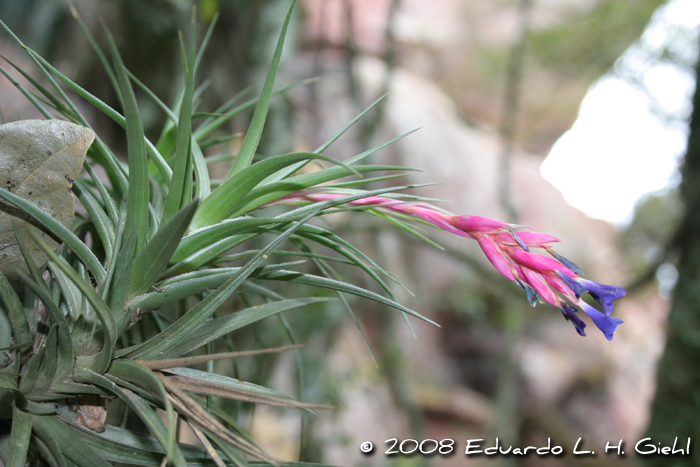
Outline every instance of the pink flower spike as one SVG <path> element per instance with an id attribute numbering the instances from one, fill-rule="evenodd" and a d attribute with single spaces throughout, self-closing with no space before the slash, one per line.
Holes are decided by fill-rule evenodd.
<path id="1" fill-rule="evenodd" d="M 517 228 L 522 227 L 515 224 L 511 224 L 482 217 L 478 216 L 471 216 L 465 215 L 463 216 L 456 216 L 455 221 L 456 219 L 455 225 L 460 229 L 470 233 L 473 232 L 490 232 L 504 227 Z"/>
<path id="2" fill-rule="evenodd" d="M 454 225 L 455 216 L 450 215 L 440 211 L 419 205 L 415 207 L 411 214 L 447 231 L 457 235 L 469 238 L 473 238 L 470 234 L 461 230 Z M 388 209 L 397 210 L 393 206 L 389 206 Z"/>
<path id="3" fill-rule="evenodd" d="M 557 238 L 551 235 L 535 232 L 519 232 L 514 233 L 523 243 L 529 247 L 534 247 L 545 248 L 549 247 L 551 243 L 556 243 L 561 241 Z M 501 233 L 494 239 L 498 242 L 512 246 L 516 246 L 517 242 L 513 239 L 510 233 Z"/>
<path id="4" fill-rule="evenodd" d="M 511 257 L 518 263 L 528 268 L 541 272 L 548 272 L 559 271 L 571 277 L 576 277 L 575 273 L 570 270 L 558 262 L 550 258 L 535 254 L 523 251 L 523 250 L 514 248 L 510 252 Z"/>
<path id="5" fill-rule="evenodd" d="M 558 307 L 560 302 L 561 301 L 550 287 L 546 279 L 540 274 L 528 268 L 521 268 L 523 274 L 526 281 L 544 300 L 553 305 Z"/>
<path id="6" fill-rule="evenodd" d="M 426 203 L 421 203 L 379 196 L 366 196 L 346 203 L 355 206 L 362 206 L 400 213 L 428 223 L 460 236 L 476 239 L 487 258 L 502 275 L 521 286 L 525 290 L 528 302 L 533 306 L 543 300 L 559 308 L 566 319 L 571 321 L 579 335 L 586 336 L 584 329 L 586 325 L 576 314 L 579 307 L 591 318 L 608 340 L 612 339 L 614 331 L 622 321 L 612 317 L 613 302 L 625 295 L 625 289 L 598 283 L 580 278 L 583 274 L 578 266 L 553 250 L 551 245 L 561 240 L 550 235 L 536 232 L 513 232 L 520 226 L 477 216 L 457 216 Z M 288 202 L 321 202 L 341 198 L 351 194 L 335 191 L 329 192 L 322 188 L 313 190 L 303 190 L 283 197 L 267 205 Z M 598 310 L 582 300 L 581 295 L 586 292 L 591 295 L 603 312 Z M 541 248 L 547 251 L 553 258 L 529 252 L 530 247 Z"/>
<path id="7" fill-rule="evenodd" d="M 563 280 L 556 276 L 549 274 L 547 276 L 547 282 L 554 288 L 561 293 L 565 297 L 573 303 L 577 302 L 579 298 L 571 288 L 565 284 Z"/>
<path id="8" fill-rule="evenodd" d="M 511 269 L 511 265 L 507 259 L 504 256 L 500 248 L 492 239 L 485 235 L 476 234 L 474 237 L 479 244 L 482 250 L 494 267 L 504 276 L 508 279 L 516 283 L 517 281 Z"/>

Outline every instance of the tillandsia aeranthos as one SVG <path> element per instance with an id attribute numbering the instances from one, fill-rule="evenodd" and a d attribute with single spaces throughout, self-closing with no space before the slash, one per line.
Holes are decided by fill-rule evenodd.
<path id="1" fill-rule="evenodd" d="M 0 65 L 0 71 L 36 108 L 46 120 L 0 125 L 0 317 L 0 459 L 6 467 L 24 467 L 28 461 L 56 466 L 105 467 L 111 464 L 205 466 L 283 464 L 256 445 L 237 418 L 250 417 L 251 405 L 264 404 L 308 411 L 329 407 L 294 399 L 264 386 L 262 377 L 245 381 L 213 373 L 212 361 L 285 351 L 301 352 L 284 312 L 318 306 L 336 298 L 352 314 L 347 294 L 369 299 L 430 323 L 435 323 L 396 301 L 385 280 L 396 280 L 364 253 L 328 229 L 307 223 L 314 217 L 334 209 L 359 208 L 417 219 L 476 241 L 499 272 L 525 289 L 532 304 L 541 299 L 558 307 L 583 336 L 585 324 L 576 314 L 577 306 L 589 315 L 609 340 L 621 320 L 611 317 L 613 301 L 625 294 L 622 289 L 582 279 L 577 267 L 551 250 L 557 238 L 533 232 L 514 232 L 517 226 L 473 216 L 455 216 L 427 204 L 384 196 L 409 186 L 360 191 L 341 181 L 333 190 L 327 183 L 350 176 L 410 168 L 356 163 L 406 135 L 370 149 L 342 163 L 321 154 L 355 122 L 357 118 L 313 152 L 281 154 L 254 161 L 272 97 L 290 87 L 273 90 L 293 3 L 286 17 L 260 96 L 240 104 L 235 97 L 213 113 L 197 112 L 202 89 L 196 86 L 196 73 L 215 24 L 214 20 L 197 50 L 194 15 L 188 41 L 182 41 L 183 87 L 170 108 L 126 69 L 111 34 L 105 31 L 112 61 L 72 9 L 112 82 L 122 110 L 114 109 L 84 89 L 28 47 L 0 20 L 0 26 L 22 47 L 41 74 L 41 80 L 7 60 L 34 88 L 29 90 Z M 230 334 L 253 326 L 275 316 L 291 345 L 258 348 L 237 352 Z M 127 144 L 126 165 L 116 156 L 73 102 L 76 95 L 123 128 Z M 237 154 L 204 156 L 206 148 L 236 136 L 221 134 L 232 117 L 253 106 L 255 111 Z M 133 86 L 137 86 L 162 109 L 166 119 L 159 141 L 152 143 L 145 135 Z M 379 294 L 338 278 L 334 263 L 355 266 L 372 278 L 384 292 Z M 209 179 L 208 164 L 222 158 L 235 161 L 224 179 L 216 183 Z M 177 417 L 191 427 L 203 447 L 180 444 Z M 106 414 L 116 406 L 121 410 L 121 426 L 105 425 Z M 303 290 L 305 296 L 288 298 L 270 285 L 293 284 L 293 294 Z M 329 167 L 306 173 L 299 170 L 312 160 L 329 162 Z M 302 203 L 273 217 L 265 206 Z M 234 416 L 217 402 L 226 399 L 239 401 Z M 353 187 L 388 179 L 390 175 L 349 182 Z M 318 274 L 299 270 L 308 258 L 316 265 Z M 586 292 L 603 308 L 603 313 L 581 299 Z M 546 249 L 556 260 L 529 252 L 532 247 Z M 74 218 L 73 193 L 84 208 Z M 332 250 L 337 256 L 317 254 L 316 245 Z M 186 367 L 207 362 L 209 372 Z M 296 248 L 292 251 L 279 250 L 286 241 Z M 377 106 L 381 98 L 359 115 L 358 119 Z M 119 400 L 119 404 L 105 405 L 106 399 Z M 281 262 L 283 256 L 302 260 Z"/>
<path id="2" fill-rule="evenodd" d="M 624 288 L 597 283 L 583 278 L 580 268 L 553 250 L 552 244 L 561 241 L 550 235 L 534 232 L 515 232 L 520 226 L 476 216 L 457 216 L 426 203 L 419 203 L 379 196 L 369 196 L 346 201 L 351 205 L 372 207 L 389 212 L 396 212 L 428 223 L 460 236 L 475 239 L 493 266 L 505 277 L 521 286 L 526 292 L 529 303 L 534 306 L 540 301 L 545 301 L 559 308 L 567 320 L 571 320 L 577 332 L 582 336 L 586 335 L 584 329 L 586 325 L 577 314 L 577 306 L 587 314 L 608 340 L 612 340 L 615 329 L 624 321 L 611 316 L 614 308 L 613 301 L 625 296 Z M 297 192 L 280 199 L 276 203 L 310 202 L 315 203 L 333 200 L 340 200 L 354 193 L 319 188 Z M 587 292 L 602 309 L 603 313 L 584 301 L 582 297 Z M 553 256 L 556 260 L 531 252 L 529 248 L 541 248 Z"/>

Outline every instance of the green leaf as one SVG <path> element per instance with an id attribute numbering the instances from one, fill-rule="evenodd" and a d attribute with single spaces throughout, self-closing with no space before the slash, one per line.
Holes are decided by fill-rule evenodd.
<path id="1" fill-rule="evenodd" d="M 19 66 L 4 56 L 0 56 L 7 62 L 38 90 L 48 100 L 43 102 L 57 111 L 61 113 L 71 120 L 75 120 L 77 117 L 63 102 L 37 80 Z M 23 47 L 25 51 L 51 84 L 53 84 L 55 89 L 57 85 L 51 76 L 37 59 L 32 50 L 28 48 L 15 36 L 11 33 L 14 39 Z M 60 97 L 66 97 L 62 90 L 58 89 Z M 53 117 L 48 116 L 49 119 Z"/>
<path id="2" fill-rule="evenodd" d="M 136 236 L 136 252 L 140 251 L 146 243 L 148 224 L 149 184 L 148 162 L 144 140 L 143 128 L 135 96 L 123 62 L 112 37 L 108 30 L 105 31 L 109 42 L 120 92 L 123 98 L 124 114 L 126 121 L 127 145 L 129 173 L 128 204 L 125 235 L 128 237 L 133 231 Z"/>
<path id="3" fill-rule="evenodd" d="M 114 225 L 105 211 L 99 204 L 90 190 L 82 180 L 74 180 L 74 188 L 78 193 L 79 198 L 82 204 L 85 208 L 96 230 L 101 243 L 105 251 L 105 258 L 107 262 L 112 257 L 116 230 Z"/>
<path id="4" fill-rule="evenodd" d="M 58 266 L 50 260 L 47 264 L 61 291 L 61 294 L 67 306 L 69 314 L 73 323 L 75 323 L 78 318 L 83 315 L 84 311 L 82 304 L 83 298 L 81 291 Z"/>
<path id="5" fill-rule="evenodd" d="M 164 452 L 163 448 L 153 437 L 149 437 L 137 432 L 127 430 L 114 426 L 106 425 L 105 431 L 101 433 L 89 432 L 92 436 L 91 438 L 98 438 L 113 444 L 126 447 L 130 450 L 138 450 L 144 452 L 149 452 L 163 454 Z M 180 449 L 184 456 L 189 460 L 206 458 L 206 454 L 202 448 L 196 446 L 184 444 L 180 444 Z M 162 460 L 162 456 L 158 456 L 158 462 Z M 89 438 L 89 442 L 93 441 Z"/>
<path id="6" fill-rule="evenodd" d="M 24 394 L 29 393 L 35 385 L 39 371 L 46 349 L 44 338 L 39 348 L 32 356 L 26 365 L 22 367 L 22 371 L 20 375 L 19 390 Z"/>
<path id="7" fill-rule="evenodd" d="M 197 200 L 191 202 L 172 217 L 169 221 L 162 225 L 153 237 L 137 255 L 134 260 L 132 266 L 129 285 L 129 298 L 142 294 L 150 289 L 164 272 L 172 256 L 186 232 L 198 204 Z"/>
<path id="8" fill-rule="evenodd" d="M 235 205 L 231 206 L 231 217 L 237 217 L 251 212 L 267 204 L 293 193 L 353 174 L 349 168 L 343 167 L 331 167 L 323 170 L 290 177 L 286 179 L 266 185 L 259 185 L 251 191 Z M 363 165 L 354 167 L 355 172 L 364 173 L 378 171 L 413 170 L 405 167 L 376 165 Z"/>
<path id="9" fill-rule="evenodd" d="M 378 361 L 371 348 L 371 346 L 361 325 L 347 299 L 342 293 L 336 291 L 336 293 L 340 299 L 343 306 L 349 314 L 360 334 L 366 346 L 376 365 L 378 365 Z M 326 277 L 331 278 L 332 273 L 338 280 L 339 276 L 334 269 L 323 260 L 313 258 L 312 261 Z M 295 242 L 300 249 L 308 253 L 312 251 L 305 242 L 300 240 Z M 385 289 L 391 298 L 395 299 L 390 290 Z M 358 260 L 359 265 L 366 267 L 362 262 Z M 380 284 L 384 285 L 382 281 L 378 280 Z"/>
<path id="10" fill-rule="evenodd" d="M 333 183 L 328 185 L 329 187 L 338 188 L 355 188 L 359 186 L 362 186 L 386 181 L 404 177 L 406 177 L 410 174 L 404 173 L 398 174 L 393 174 L 385 176 L 375 177 L 368 177 L 358 180 L 352 180 L 350 181 Z"/>
<path id="11" fill-rule="evenodd" d="M 76 368 L 77 376 L 82 380 L 103 388 L 116 395 L 133 409 L 161 445 L 167 454 L 170 461 L 177 467 L 187 467 L 187 463 L 177 443 L 171 444 L 169 439 L 168 430 L 155 412 L 144 399 L 128 389 L 119 386 L 109 379 L 103 376 L 89 370 L 81 368 Z M 168 447 L 173 448 L 168 451 Z"/>
<path id="12" fill-rule="evenodd" d="M 165 449 L 169 452 L 173 451 L 176 440 L 176 432 L 175 415 L 167 393 L 161 382 L 151 370 L 140 364 L 129 360 L 114 360 L 108 370 L 108 374 L 128 382 L 157 394 L 160 398 L 165 408 L 167 419 L 168 445 Z"/>
<path id="13" fill-rule="evenodd" d="M 27 99 L 42 115 L 45 119 L 50 119 L 52 118 L 51 114 L 47 111 L 39 100 L 30 92 L 23 86 L 11 75 L 0 65 L 0 71 Z"/>
<path id="14" fill-rule="evenodd" d="M 50 417 L 32 415 L 32 429 L 44 444 L 48 454 L 49 454 L 58 467 L 68 467 L 66 460 L 65 453 L 63 453 L 55 436 L 57 435 L 51 427 L 47 425 L 47 421 Z"/>
<path id="15" fill-rule="evenodd" d="M 336 134 L 325 143 L 312 152 L 317 153 L 321 153 L 326 149 L 370 111 L 378 105 L 388 94 L 384 94 L 356 117 Z M 264 181 L 263 185 L 277 181 L 278 181 L 297 171 L 307 163 L 303 161 L 297 163 L 294 165 L 281 170 Z"/>
<path id="16" fill-rule="evenodd" d="M 259 276 L 258 279 L 269 280 L 276 280 L 302 284 L 330 289 L 348 293 L 373 300 L 404 312 L 439 327 L 437 323 L 404 306 L 393 300 L 387 298 L 375 293 L 348 283 L 309 274 L 304 274 L 294 271 L 276 271 L 268 274 Z"/>
<path id="17" fill-rule="evenodd" d="M 34 220 L 65 243 L 69 247 L 88 268 L 93 274 L 99 285 L 105 278 L 105 272 L 101 264 L 92 251 L 72 232 L 60 222 L 53 217 L 22 198 L 6 190 L 0 189 L 0 208 L 3 211 L 10 210 L 14 207 Z M 43 239 L 44 233 L 40 236 L 36 238 L 41 238 L 48 251 L 53 252 L 54 248 L 49 247 Z M 4 205 L 1 201 L 7 202 Z"/>
<path id="18" fill-rule="evenodd" d="M 45 391 L 50 385 L 56 375 L 57 359 L 58 354 L 57 349 L 57 335 L 58 325 L 55 324 L 50 327 L 44 346 L 45 346 L 44 358 L 38 372 L 36 381 L 31 391 L 40 393 Z"/>
<path id="19" fill-rule="evenodd" d="M 268 303 L 245 309 L 235 313 L 208 321 L 203 324 L 184 340 L 178 343 L 172 349 L 157 358 L 176 358 L 202 346 L 224 335 L 278 313 L 291 309 L 302 306 L 329 301 L 331 299 L 319 297 L 315 298 L 307 298 L 291 299 Z"/>
<path id="20" fill-rule="evenodd" d="M 115 241 L 115 251 L 119 251 L 113 258 L 108 265 L 109 269 L 108 280 L 105 285 L 100 288 L 102 296 L 107 299 L 110 307 L 115 313 L 118 320 L 119 314 L 127 298 L 130 274 L 132 270 L 132 265 L 135 257 L 136 239 L 136 235 L 134 231 L 126 238 L 126 226 L 125 222 L 127 215 L 127 208 L 124 202 L 120 211 L 120 221 Z"/>
<path id="21" fill-rule="evenodd" d="M 217 223 L 198 230 L 183 238 L 172 258 L 172 262 L 178 262 L 216 242 L 226 239 L 235 235 L 246 233 L 254 230 L 259 231 L 258 227 L 270 227 L 280 223 L 280 221 L 272 218 L 261 218 L 243 217 L 245 218 L 225 219 Z"/>
<path id="22" fill-rule="evenodd" d="M 78 122 L 84 126 L 89 126 L 86 120 L 58 85 L 42 63 L 50 66 L 46 61 L 33 51 L 24 45 L 1 20 L 0 24 L 25 51 L 36 65 L 44 76 L 52 85 L 58 94 L 65 102 L 69 106 L 69 110 L 54 96 L 39 84 L 37 88 L 49 98 L 56 106 L 58 110 L 70 119 Z M 96 142 L 99 151 L 103 154 L 110 171 L 110 177 L 114 177 L 120 189 L 125 192 L 127 185 L 127 181 L 120 165 L 116 158 L 102 142 L 97 137 Z M 27 75 L 21 68 L 15 66 L 22 74 Z M 83 91 L 82 88 L 76 87 L 76 92 Z M 31 82 L 37 82 L 29 77 Z M 55 74 L 56 69 L 51 68 Z M 59 78 L 63 75 L 57 74 Z"/>
<path id="23" fill-rule="evenodd" d="M 194 171 L 196 182 L 196 188 L 195 197 L 202 200 L 208 197 L 211 192 L 211 184 L 206 160 L 200 146 L 192 136 L 191 141 L 191 149 L 194 166 Z"/>
<path id="24" fill-rule="evenodd" d="M 94 132 L 87 128 L 59 120 L 40 121 L 36 120 L 23 120 L 0 126 L 0 187 L 5 192 L 10 192 L 32 204 L 68 229 L 71 225 L 75 211 L 73 196 L 70 192 L 71 183 L 80 173 L 87 150 L 94 138 Z M 29 271 L 18 248 L 11 221 L 15 218 L 22 233 L 26 227 L 27 215 L 9 203 L 0 201 L 0 251 L 0 271 L 8 277 L 16 279 L 15 270 Z M 40 266 L 46 262 L 46 257 L 35 245 L 30 244 L 31 255 Z M 44 233 L 43 237 L 54 249 L 59 245 Z"/>
<path id="25" fill-rule="evenodd" d="M 437 249 L 444 250 L 442 246 L 433 241 L 423 234 L 419 229 L 412 225 L 402 221 L 399 217 L 403 217 L 397 214 L 390 215 L 387 213 L 375 210 L 370 210 L 369 212 L 374 215 L 381 218 L 414 236 L 437 248 Z M 417 220 L 407 216 L 404 218 L 411 220 Z"/>
<path id="26" fill-rule="evenodd" d="M 219 222 L 233 213 L 237 203 L 263 180 L 280 169 L 302 160 L 319 159 L 343 166 L 343 164 L 328 157 L 312 153 L 306 153 L 302 152 L 273 156 L 255 164 L 242 169 L 239 173 L 227 178 L 223 184 L 202 202 L 192 222 L 191 230 L 195 230 Z M 358 173 L 353 168 L 344 167 L 349 173 Z"/>
<path id="27" fill-rule="evenodd" d="M 156 359 L 185 338 L 215 311 L 248 277 L 251 273 L 267 259 L 267 255 L 273 251 L 302 225 L 318 212 L 312 212 L 302 222 L 298 223 L 279 236 L 265 248 L 256 255 L 233 276 L 228 279 L 225 283 L 190 310 L 167 329 L 151 339 L 129 356 L 134 359 L 151 360 Z"/>
<path id="28" fill-rule="evenodd" d="M 12 330 L 16 343 L 20 345 L 28 344 L 32 343 L 32 338 L 26 316 L 21 302 L 17 296 L 11 285 L 4 275 L 0 271 L 0 298 L 3 302 L 7 311 L 10 320 L 12 324 Z"/>
<path id="29" fill-rule="evenodd" d="M 0 298 L 0 349 L 5 350 L 15 350 L 9 348 L 13 346 L 13 326 L 8 314 L 5 309 Z M 9 353 L 0 354 L 0 368 L 5 367 L 5 365 L 9 363 L 10 357 Z M 27 343 L 23 344 L 17 344 L 22 348 L 30 345 Z"/>
<path id="30" fill-rule="evenodd" d="M 238 157 L 226 178 L 227 182 L 250 165 L 254 156 L 260 140 L 264 126 L 273 90 L 274 84 L 280 61 L 285 37 L 286 33 L 296 1 L 294 0 L 290 7 L 284 22 L 273 57 L 254 115 L 241 147 L 238 153 Z"/>
<path id="31" fill-rule="evenodd" d="M 47 68 L 73 91 L 106 115 L 122 127 L 126 128 L 126 118 L 102 101 L 79 86 L 64 75 L 34 51 L 27 49 L 30 57 L 38 63 L 41 62 L 40 69 Z M 101 151 L 105 157 L 105 161 L 108 165 L 111 171 L 111 175 L 115 175 L 119 187 L 124 191 L 128 185 L 124 171 L 114 155 L 98 139 L 98 143 L 102 146 Z M 165 180 L 169 181 L 172 174 L 172 171 L 156 148 L 144 136 L 144 141 L 148 152 L 157 166 Z M 72 113 L 64 111 L 62 113 L 68 117 L 77 121 L 84 126 L 88 126 L 87 121 L 79 114 L 77 110 L 68 99 L 67 96 L 63 95 L 71 107 Z M 104 66 L 110 77 L 114 74 L 110 67 Z M 114 87 L 121 102 L 123 99 L 120 90 Z M 118 82 L 112 79 L 112 85 L 117 86 Z M 44 70 L 45 75 L 48 73 Z"/>
<path id="32" fill-rule="evenodd" d="M 237 94 L 224 104 L 217 109 L 214 113 L 219 114 L 223 114 L 223 116 L 215 118 L 207 118 L 194 132 L 195 139 L 200 143 L 200 147 L 204 147 L 203 139 L 217 129 L 235 117 L 235 116 L 259 102 L 259 98 L 253 98 L 233 108 L 230 108 L 246 94 L 251 90 L 247 88 Z M 289 90 L 298 86 L 305 85 L 316 81 L 316 78 L 311 78 L 281 88 L 272 93 L 273 96 L 282 94 Z"/>
<path id="33" fill-rule="evenodd" d="M 79 13 L 70 2 L 69 4 L 69 9 L 71 14 L 74 18 L 98 57 L 110 81 L 116 90 L 118 87 L 117 80 L 106 56 L 91 33 L 88 27 L 86 26 Z M 121 96 L 118 97 L 121 101 Z"/>
<path id="34" fill-rule="evenodd" d="M 163 372 L 176 375 L 175 379 L 183 390 L 197 394 L 205 395 L 209 394 L 231 399 L 237 399 L 249 402 L 291 408 L 323 408 L 328 409 L 332 407 L 299 402 L 288 396 L 268 388 L 259 385 L 212 373 L 183 367 L 167 369 Z M 194 380 L 193 384 L 187 380 Z"/>
<path id="35" fill-rule="evenodd" d="M 14 406 L 13 406 L 11 435 L 8 449 L 5 460 L 5 467 L 25 467 L 25 465 L 31 437 L 32 421 L 30 415 Z"/>
<path id="36" fill-rule="evenodd" d="M 100 179 L 94 171 L 92 164 L 84 164 L 84 167 L 90 176 L 93 184 L 98 188 L 102 202 L 109 217 L 113 225 L 117 225 L 119 218 L 116 205 L 113 199 Z"/>
<path id="37" fill-rule="evenodd" d="M 32 231 L 29 232 L 37 243 L 48 255 L 78 287 L 91 303 L 102 325 L 103 339 L 103 344 L 101 350 L 95 355 L 83 358 L 78 360 L 78 365 L 82 364 L 95 369 L 100 372 L 105 371 L 111 359 L 111 354 L 116 338 L 116 332 L 114 320 L 107 305 L 91 286 L 90 284 L 85 282 L 76 271 L 61 258 L 51 251 L 41 239 Z"/>
<path id="38" fill-rule="evenodd" d="M 4 419 L 9 419 L 12 415 L 12 408 L 13 404 L 20 409 L 24 410 L 28 404 L 23 392 L 18 387 L 17 382 L 18 378 L 17 374 L 4 371 L 0 373 L 0 416 Z"/>
<path id="39" fill-rule="evenodd" d="M 185 182 L 192 179 L 192 153 L 191 148 L 192 136 L 192 105 L 195 83 L 194 52 L 194 37 L 195 33 L 194 24 L 191 32 L 189 56 L 183 49 L 182 56 L 183 65 L 185 72 L 185 86 L 180 106 L 180 110 L 178 119 L 174 157 L 174 166 L 172 179 L 169 188 L 163 221 L 167 221 L 178 211 L 192 200 L 185 197 Z"/>
<path id="40" fill-rule="evenodd" d="M 161 283 L 151 292 L 136 296 L 125 305 L 131 310 L 132 314 L 138 310 L 138 314 L 143 314 L 171 303 L 220 287 L 228 278 L 232 277 L 240 271 L 241 267 L 232 267 L 228 268 L 220 268 L 204 269 L 182 274 L 166 280 Z M 276 264 L 258 268 L 249 276 L 252 277 L 286 267 L 284 265 Z M 250 256 L 260 252 L 256 249 Z M 117 356 L 122 355 L 117 352 Z"/>
<path id="41" fill-rule="evenodd" d="M 46 286 L 42 286 L 33 281 L 27 276 L 20 272 L 20 277 L 27 286 L 34 292 L 44 305 L 51 322 L 57 326 L 58 348 L 58 355 L 56 356 L 56 342 L 50 344 L 47 340 L 47 352 L 45 360 L 49 357 L 49 352 L 53 352 L 52 361 L 53 368 L 50 379 L 45 386 L 40 386 L 37 380 L 37 386 L 46 388 L 54 377 L 54 373 L 61 378 L 68 376 L 71 372 L 74 365 L 74 358 L 73 347 L 68 322 L 60 309 L 53 299 L 49 294 L 50 292 Z M 43 364 L 46 365 L 47 361 Z"/>
<path id="42" fill-rule="evenodd" d="M 250 465 L 244 453 L 230 444 L 220 439 L 206 429 L 202 428 L 201 431 L 203 431 L 208 438 L 219 447 L 235 467 L 249 467 Z"/>
<path id="43" fill-rule="evenodd" d="M 124 464 L 148 466 L 159 465 L 165 453 L 162 449 L 156 450 L 159 446 L 151 448 L 150 444 L 141 442 L 144 438 L 157 445 L 157 441 L 113 426 L 106 426 L 105 432 L 99 434 L 77 426 L 67 425 L 68 430 L 72 435 L 81 439 L 98 452 L 105 460 Z M 152 449 L 143 449 L 144 445 Z"/>
<path id="44" fill-rule="evenodd" d="M 61 421 L 55 417 L 33 417 L 35 422 L 34 427 L 44 439 L 50 437 L 63 455 L 78 466 L 83 467 L 113 467 L 101 455 L 88 444 L 76 439 L 68 429 L 68 425 Z"/>

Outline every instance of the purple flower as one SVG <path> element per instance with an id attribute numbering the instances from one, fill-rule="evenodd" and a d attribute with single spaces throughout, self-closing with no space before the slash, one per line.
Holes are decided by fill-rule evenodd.
<path id="1" fill-rule="evenodd" d="M 568 321 L 571 320 L 579 335 L 586 337 L 584 329 L 587 325 L 576 314 L 577 308 L 571 305 L 564 303 L 562 303 L 560 307 L 565 319 Z"/>
<path id="2" fill-rule="evenodd" d="M 580 278 L 573 278 L 557 271 L 556 274 L 574 293 L 577 298 L 580 298 L 583 293 L 589 293 L 599 306 L 602 304 L 604 312 L 607 316 L 611 315 L 614 309 L 613 301 L 623 297 L 626 293 L 625 289 L 615 286 L 603 284 Z"/>
<path id="3" fill-rule="evenodd" d="M 622 297 L 625 296 L 626 292 L 623 288 L 615 286 L 597 283 L 593 281 L 582 279 L 578 279 L 579 284 L 587 291 L 600 306 L 602 304 L 604 312 L 609 317 L 612 313 L 614 308 L 613 301 Z"/>
<path id="4" fill-rule="evenodd" d="M 598 328 L 602 331 L 606 338 L 610 341 L 613 339 L 613 334 L 617 327 L 618 326 L 623 323 L 623 320 L 606 315 L 581 300 L 578 304 L 585 313 L 591 318 Z"/>

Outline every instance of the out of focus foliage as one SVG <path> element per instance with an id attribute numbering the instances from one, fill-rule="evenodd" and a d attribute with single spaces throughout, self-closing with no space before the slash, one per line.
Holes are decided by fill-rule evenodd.
<path id="1" fill-rule="evenodd" d="M 553 27 L 533 32 L 531 40 L 531 52 L 542 65 L 555 68 L 563 73 L 578 76 L 584 75 L 590 79 L 594 79 L 608 71 L 622 53 L 638 38 L 654 12 L 665 1 L 661 0 L 606 0 L 601 2 L 591 11 L 581 15 L 571 14 L 569 18 Z"/>

